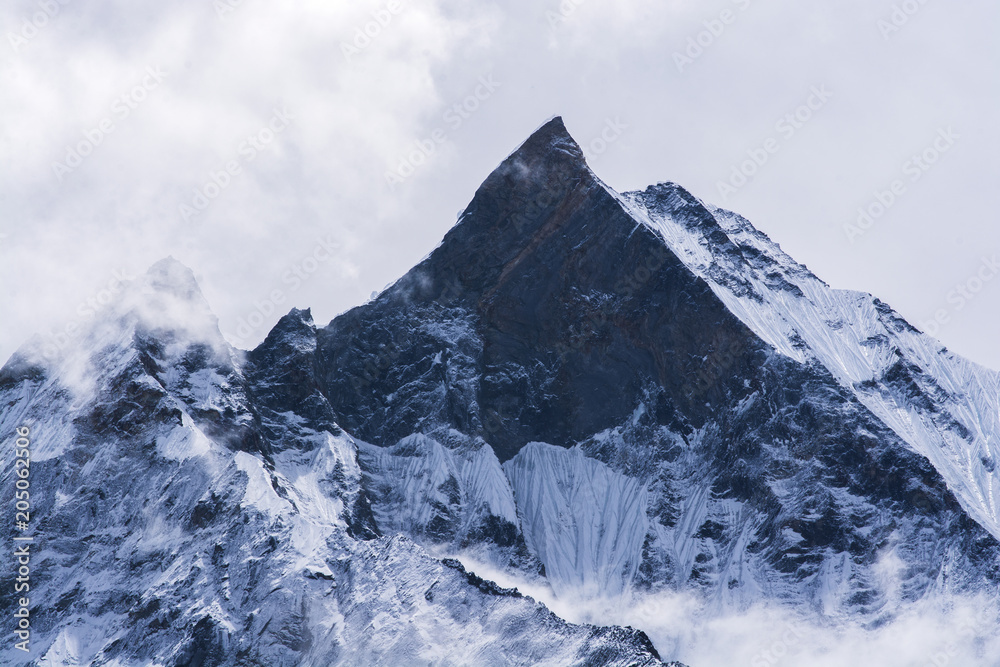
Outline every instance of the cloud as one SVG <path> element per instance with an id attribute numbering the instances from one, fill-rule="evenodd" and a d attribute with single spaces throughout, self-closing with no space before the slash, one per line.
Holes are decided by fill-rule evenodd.
<path id="1" fill-rule="evenodd" d="M 873 665 L 881 667 L 939 667 L 993 664 L 1000 659 L 1000 634 L 997 630 L 1000 611 L 994 598 L 938 594 L 908 606 L 905 612 L 893 618 L 874 620 L 839 618 L 805 613 L 773 604 L 758 604 L 744 610 L 722 609 L 692 593 L 665 592 L 652 595 L 634 591 L 612 599 L 590 599 L 556 596 L 543 580 L 532 581 L 465 554 L 458 556 L 467 569 L 506 588 L 514 588 L 540 602 L 561 617 L 575 623 L 629 626 L 645 631 L 664 660 L 678 660 L 695 667 L 767 667 Z"/>
<path id="2" fill-rule="evenodd" d="M 324 266 L 324 276 L 309 292 L 315 301 L 334 284 L 358 301 L 358 253 L 376 256 L 371 229 L 380 226 L 385 158 L 407 144 L 420 118 L 439 102 L 433 70 L 469 38 L 463 17 L 450 18 L 434 3 L 408 3 L 366 43 L 356 38 L 384 13 L 384 5 L 311 2 L 272 6 L 245 0 L 220 16 L 211 2 L 134 7 L 108 2 L 67 5 L 13 55 L 5 52 L 8 92 L 0 106 L 4 147 L 15 157 L 0 165 L 4 203 L 1 280 L 19 287 L 0 304 L 8 322 L 0 348 L 5 356 L 32 331 L 55 328 L 121 264 L 136 274 L 171 252 L 196 269 L 228 329 L 248 304 L 274 290 L 286 268 L 312 249 L 320 235 L 335 235 L 342 254 Z M 6 25 L 15 26 L 34 6 L 6 6 Z M 287 127 L 271 136 L 268 125 L 277 112 L 290 118 Z M 366 46 L 348 60 L 341 47 L 356 41 Z M 333 308 L 343 309 L 351 302 L 337 299 Z"/>
<path id="3" fill-rule="evenodd" d="M 260 298 L 281 287 L 281 274 L 327 233 L 341 240 L 339 253 L 287 305 L 311 306 L 320 324 L 401 275 L 436 245 L 489 171 L 546 118 L 559 113 L 583 146 L 598 138 L 610 121 L 628 126 L 606 151 L 590 154 L 593 168 L 611 186 L 624 190 L 670 179 L 715 203 L 731 167 L 774 132 L 775 122 L 801 104 L 812 86 L 827 85 L 835 97 L 724 205 L 741 212 L 832 285 L 874 292 L 915 322 L 929 320 L 952 287 L 970 276 L 986 251 L 1000 250 L 1000 230 L 989 222 L 997 204 L 994 154 L 1000 146 L 1000 132 L 990 114 L 997 104 L 991 31 L 1000 8 L 982 0 L 959 7 L 927 3 L 886 37 L 878 21 L 892 20 L 894 3 L 732 0 L 713 3 L 578 0 L 460 3 L 453 0 L 265 3 L 260 0 L 190 0 L 142 6 L 117 0 L 67 1 L 42 21 L 39 0 L 19 0 L 0 7 L 0 227 L 0 282 L 16 287 L 0 295 L 0 356 L 5 357 L 32 332 L 49 330 L 123 267 L 137 274 L 168 253 L 194 268 L 227 334 Z M 899 173 L 901 165 L 948 124 L 964 137 L 858 243 L 850 244 L 842 227 Z M 991 285 L 938 332 L 947 345 L 999 368 L 1000 354 L 989 336 L 998 323 L 1000 292 Z M 391 190 L 385 176 L 440 128 L 447 133 L 405 183 Z M 198 215 L 186 220 L 179 210 L 234 160 L 241 169 Z M 264 131 L 276 108 L 289 110 L 292 122 L 247 161 L 240 147 Z M 501 85 L 456 127 L 445 115 L 472 95 L 484 75 Z M 53 169 L 89 137 L 102 137 L 68 174 Z M 693 43 L 698 56 L 680 73 L 675 58 Z M 143 90 L 150 68 L 162 68 L 163 82 Z"/>

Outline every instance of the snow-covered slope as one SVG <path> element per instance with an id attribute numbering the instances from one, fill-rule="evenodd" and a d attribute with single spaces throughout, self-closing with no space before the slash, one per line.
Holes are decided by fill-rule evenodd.
<path id="1" fill-rule="evenodd" d="M 585 597 L 621 595 L 635 575 L 641 560 L 641 551 L 648 526 L 646 489 L 640 481 L 615 472 L 598 460 L 586 457 L 579 448 L 567 450 L 542 443 L 529 443 L 512 459 L 505 464 L 518 504 L 520 524 L 528 547 L 544 564 L 546 577 L 557 594 L 581 595 Z"/>
<path id="2" fill-rule="evenodd" d="M 621 196 L 630 213 L 660 233 L 674 253 L 707 282 L 732 312 L 779 352 L 801 363 L 818 362 L 917 452 L 930 460 L 971 515 L 1000 539 L 1000 475 L 995 468 L 1000 457 L 1000 374 L 949 352 L 938 341 L 912 327 L 884 303 L 869 294 L 831 288 L 791 258 L 740 215 L 703 204 L 674 184 L 661 184 L 642 191 Z"/>
<path id="3" fill-rule="evenodd" d="M 950 356 L 875 299 L 830 289 L 737 216 L 705 206 L 676 186 L 660 184 L 642 193 L 617 194 L 594 175 L 559 118 L 539 129 L 486 179 L 454 228 L 426 259 L 375 299 L 317 330 L 316 378 L 342 426 L 371 445 L 362 458 L 363 482 L 377 518 L 432 549 L 456 552 L 536 583 L 539 576 L 562 597 L 622 599 L 631 592 L 691 591 L 725 611 L 773 601 L 830 618 L 886 622 L 927 596 L 997 591 L 1000 563 L 991 499 L 996 375 Z M 507 477 L 518 520 L 512 534 L 507 488 L 489 466 L 503 509 L 487 509 L 458 471 L 485 444 L 493 449 Z M 473 522 L 504 529 L 469 530 Z"/>
<path id="4" fill-rule="evenodd" d="M 376 517 L 379 527 L 388 532 L 425 533 L 431 536 L 465 535 L 483 526 L 483 522 L 491 517 L 500 526 L 506 525 L 513 529 L 517 522 L 516 510 L 510 485 L 493 451 L 483 442 L 476 449 L 461 448 L 449 449 L 430 437 L 420 434 L 406 437 L 393 447 L 383 448 L 361 443 L 361 463 L 372 477 L 371 483 L 380 495 Z"/>
<path id="5" fill-rule="evenodd" d="M 248 359 L 225 343 L 188 269 L 166 259 L 131 286 L 124 300 L 55 359 L 45 359 L 38 344 L 26 344 L 0 372 L 0 417 L 5 438 L 16 426 L 30 428 L 33 456 L 31 466 L 30 653 L 7 641 L 0 649 L 0 664 L 45 666 L 396 665 L 659 665 L 655 652 L 643 634 L 630 629 L 574 626 L 557 618 L 537 602 L 477 578 L 456 562 L 436 559 L 403 535 L 381 535 L 362 490 L 357 443 L 328 419 L 329 407 L 298 364 L 315 350 L 315 333 L 307 312 L 291 313 Z M 477 461 L 491 456 L 489 449 L 470 457 L 466 479 L 491 510 L 516 518 L 508 493 L 506 506 L 489 487 L 504 475 L 493 457 L 494 478 L 476 473 Z M 0 484 L 4 498 L 14 497 L 13 465 L 5 465 Z M 0 596 L 0 610 L 11 619 L 15 597 Z M 3 574 L 6 589 L 13 590 L 10 570 Z"/>

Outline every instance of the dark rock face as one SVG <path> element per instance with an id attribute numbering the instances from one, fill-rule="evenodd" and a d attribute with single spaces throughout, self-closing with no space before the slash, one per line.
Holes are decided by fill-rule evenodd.
<path id="1" fill-rule="evenodd" d="M 294 309 L 277 323 L 262 343 L 247 355 L 245 371 L 246 381 L 253 395 L 256 418 L 264 435 L 262 453 L 269 458 L 277 451 L 300 448 L 305 455 L 314 451 L 317 445 L 316 435 L 322 433 L 339 436 L 344 434 L 337 424 L 329 403 L 321 392 L 315 371 L 316 330 L 309 310 Z M 373 516 L 370 500 L 365 490 L 352 484 L 346 477 L 346 473 L 342 468 L 334 471 L 325 489 L 332 496 L 341 498 L 347 506 L 348 533 L 356 539 L 373 539 L 381 535 Z M 295 414 L 296 420 L 288 420 L 287 414 Z"/>
<path id="2" fill-rule="evenodd" d="M 765 568 L 760 582 L 780 598 L 804 600 L 821 588 L 817 573 L 843 556 L 857 568 L 842 602 L 854 611 L 877 613 L 887 604 L 870 573 L 881 552 L 901 541 L 906 598 L 924 595 L 943 570 L 955 565 L 977 582 L 997 582 L 1000 545 L 965 514 L 939 474 L 819 365 L 797 363 L 775 352 L 728 309 L 705 281 L 687 268 L 650 227 L 642 223 L 587 168 L 580 150 L 557 118 L 542 127 L 486 179 L 454 228 L 430 256 L 372 302 L 344 314 L 317 332 L 316 375 L 339 424 L 362 440 L 388 447 L 417 432 L 457 447 L 485 441 L 504 463 L 531 441 L 581 447 L 590 456 L 649 485 L 649 520 L 658 526 L 647 534 L 636 584 L 652 589 L 695 586 L 738 600 L 753 568 Z M 699 200 L 677 186 L 663 183 L 635 196 L 682 219 L 720 255 L 769 273 L 767 288 L 802 295 L 755 247 L 735 242 Z M 761 298 L 749 282 L 713 267 L 709 272 L 738 294 Z M 706 496 L 696 526 L 685 503 L 697 492 Z M 447 543 L 459 537 L 453 529 L 430 535 L 422 530 L 421 539 Z M 903 365 L 884 382 L 905 386 Z M 462 511 L 453 507 L 439 517 L 444 526 Z M 935 546 L 941 534 L 960 549 Z M 480 542 L 495 543 L 487 532 Z"/>
<path id="3" fill-rule="evenodd" d="M 327 430 L 334 434 L 340 433 L 329 404 L 321 392 L 314 368 L 316 341 L 316 332 L 309 310 L 302 311 L 295 309 L 282 318 L 269 333 L 264 342 L 247 355 L 246 375 L 249 383 L 254 389 L 255 397 L 265 414 L 271 416 L 291 411 L 308 420 L 309 426 L 315 430 Z"/>
<path id="4" fill-rule="evenodd" d="M 704 404 L 721 398 L 733 373 L 704 364 L 706 353 L 730 367 L 749 368 L 761 344 L 714 296 L 707 285 L 689 272 L 653 233 L 633 220 L 585 165 L 581 151 L 557 118 L 539 130 L 484 182 L 458 224 L 434 253 L 372 303 L 344 314 L 318 333 L 318 366 L 325 391 L 342 427 L 364 439 L 386 446 L 413 432 L 451 428 L 487 440 L 503 462 L 533 439 L 568 446 L 626 419 L 646 386 L 656 385 L 699 426 L 712 413 Z M 442 351 L 442 362 L 432 361 Z"/>

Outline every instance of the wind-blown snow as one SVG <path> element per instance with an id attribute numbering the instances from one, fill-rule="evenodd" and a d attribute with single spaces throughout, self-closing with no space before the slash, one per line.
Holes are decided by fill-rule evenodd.
<path id="1" fill-rule="evenodd" d="M 202 456 L 208 453 L 212 447 L 211 442 L 198 427 L 194 424 L 189 415 L 182 413 L 182 425 L 172 429 L 164 436 L 159 437 L 156 442 L 158 453 L 165 458 L 177 461 L 183 461 L 188 458 Z"/>
<path id="2" fill-rule="evenodd" d="M 492 448 L 482 443 L 477 448 L 449 449 L 430 436 L 415 434 L 404 438 L 390 449 L 359 442 L 360 452 L 367 472 L 377 477 L 376 488 L 385 488 L 392 498 L 379 498 L 375 508 L 378 522 L 385 530 L 416 534 L 427 529 L 444 508 L 451 506 L 466 508 L 459 520 L 458 530 L 467 530 L 486 513 L 515 524 L 517 516 L 511 488 Z"/>
<path id="3" fill-rule="evenodd" d="M 529 443 L 504 465 L 514 491 L 521 527 L 528 547 L 544 564 L 547 578 L 557 594 L 571 593 L 578 596 L 608 596 L 623 593 L 634 576 L 640 562 L 642 545 L 648 528 L 646 487 L 636 480 L 615 472 L 599 461 L 586 457 L 579 447 L 566 449 L 542 443 Z"/>
<path id="4" fill-rule="evenodd" d="M 245 452 L 237 452 L 234 457 L 234 462 L 238 469 L 245 473 L 248 479 L 241 506 L 255 508 L 266 514 L 277 517 L 291 512 L 292 508 L 288 501 L 278 496 L 268 474 L 259 458 Z"/>

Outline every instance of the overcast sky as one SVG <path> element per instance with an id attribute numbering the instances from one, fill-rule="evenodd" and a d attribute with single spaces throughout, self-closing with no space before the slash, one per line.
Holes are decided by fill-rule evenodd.
<path id="1" fill-rule="evenodd" d="M 960 3 L 908 0 L 715 0 L 710 2 L 569 0 L 492 2 L 203 0 L 150 2 L 115 0 L 9 0 L 0 5 L 0 353 L 4 360 L 34 331 L 53 336 L 94 316 L 94 306 L 113 297 L 115 276 L 139 274 L 168 254 L 193 268 L 230 341 L 251 348 L 290 307 L 311 307 L 318 324 L 364 301 L 433 250 L 489 171 L 546 119 L 561 114 L 600 177 L 620 191 L 673 180 L 703 199 L 741 213 L 829 284 L 874 293 L 958 352 L 999 370 L 1000 282 L 992 265 L 1000 250 L 997 106 L 1000 5 L 982 0 Z M 859 207 L 873 216 L 858 225 Z"/>

